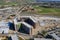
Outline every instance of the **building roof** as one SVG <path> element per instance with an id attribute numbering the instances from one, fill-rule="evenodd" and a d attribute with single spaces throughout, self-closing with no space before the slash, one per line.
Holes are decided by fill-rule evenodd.
<path id="1" fill-rule="evenodd" d="M 0 32 L 1 34 L 4 30 L 4 33 L 8 33 L 9 32 L 9 28 L 0 28 Z"/>
<path id="2" fill-rule="evenodd" d="M 41 26 L 45 26 L 47 24 L 45 22 L 41 21 L 39 21 L 39 22 Z"/>
<path id="3" fill-rule="evenodd" d="M 49 35 L 53 36 L 56 40 L 60 40 L 60 37 L 59 37 L 54 33 Z"/>
<path id="4" fill-rule="evenodd" d="M 0 27 L 8 27 L 8 22 L 0 21 Z"/>
<path id="5" fill-rule="evenodd" d="M 12 40 L 19 40 L 17 35 L 15 34 L 16 35 L 11 35 Z"/>
<path id="6" fill-rule="evenodd" d="M 8 33 L 9 29 L 8 22 L 0 21 L 0 32 L 1 34 L 4 30 L 4 33 Z"/>
<path id="7" fill-rule="evenodd" d="M 23 24 L 27 27 L 32 28 L 32 26 L 25 22 L 19 22 L 16 24 Z"/>
<path id="8" fill-rule="evenodd" d="M 29 18 L 34 22 L 38 22 L 31 16 L 20 16 L 23 18 Z"/>
<path id="9" fill-rule="evenodd" d="M 32 26 L 25 22 L 23 22 L 21 23 L 30 28 L 32 28 Z"/>
<path id="10" fill-rule="evenodd" d="M 15 18 L 14 20 L 14 24 L 15 24 L 19 23 L 16 21 L 19 19 Z"/>

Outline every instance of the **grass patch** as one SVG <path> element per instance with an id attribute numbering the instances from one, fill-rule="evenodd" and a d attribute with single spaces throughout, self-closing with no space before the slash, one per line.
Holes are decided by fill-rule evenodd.
<path id="1" fill-rule="evenodd" d="M 14 6 L 19 4 L 16 2 L 7 2 L 9 3 L 4 2 L 0 2 L 1 7 L 3 5 L 9 5 L 13 6 L 14 4 Z"/>
<path id="2" fill-rule="evenodd" d="M 5 5 L 17 5 L 17 2 L 7 2 L 9 3 L 5 3 Z"/>
<path id="3" fill-rule="evenodd" d="M 37 6 L 33 6 L 34 9 L 36 9 L 37 13 L 42 14 L 47 14 L 56 16 L 60 16 L 60 9 L 56 8 L 48 8 Z"/>
<path id="4" fill-rule="evenodd" d="M 21 28 L 19 27 L 21 27 L 21 23 L 20 23 L 16 25 L 18 26 L 17 27 Z"/>

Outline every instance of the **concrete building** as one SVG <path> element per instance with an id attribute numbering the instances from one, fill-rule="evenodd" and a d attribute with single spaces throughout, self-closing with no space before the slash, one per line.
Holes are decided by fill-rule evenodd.
<path id="1" fill-rule="evenodd" d="M 9 27 L 7 23 L 8 22 L 2 22 L 4 21 L 0 22 L 0 33 L 8 33 L 9 31 Z"/>
<path id="2" fill-rule="evenodd" d="M 32 25 L 35 29 L 35 24 L 37 23 L 36 19 L 35 21 L 34 18 L 30 16 L 21 16 L 20 19 L 21 17 L 21 21 L 23 21 L 29 24 L 30 25 Z"/>
<path id="3" fill-rule="evenodd" d="M 4 34 L 5 33 L 9 33 L 10 30 L 16 30 L 14 28 L 14 24 L 10 22 L 0 21 L 0 33 Z"/>
<path id="4" fill-rule="evenodd" d="M 60 21 L 60 18 L 48 17 L 38 17 L 40 18 L 29 16 L 21 16 L 20 19 L 16 18 L 14 19 L 14 23 L 18 31 L 21 32 L 21 28 L 25 30 L 23 31 L 22 33 L 25 33 L 23 32 L 25 31 L 27 33 L 24 34 L 35 35 L 39 32 L 37 31 L 41 32 L 42 30 L 46 30 L 47 31 L 51 29 L 52 28 L 54 28 L 58 26 L 58 21 Z M 20 27 L 17 26 L 18 24 L 19 26 Z M 20 29 L 19 30 L 19 28 L 20 28 Z M 28 30 L 29 31 L 27 31 L 27 30 Z"/>
<path id="5" fill-rule="evenodd" d="M 22 33 L 25 31 L 26 33 L 25 34 L 33 35 L 37 34 L 38 31 L 35 30 L 39 27 L 37 27 L 37 22 L 38 21 L 34 20 L 35 19 L 30 16 L 21 16 L 19 20 L 17 19 L 18 18 L 14 19 L 14 23 L 17 29 L 18 29 L 19 29 L 19 30 L 17 31 L 21 31 L 21 30 L 24 31 Z M 20 24 L 20 28 L 20 29 L 19 28 L 18 26 L 16 25 Z M 22 29 L 25 29 L 23 30 Z M 17 27 L 18 27 L 18 28 L 17 28 Z"/>
<path id="6" fill-rule="evenodd" d="M 60 40 L 60 36 L 59 38 L 55 33 L 51 33 L 53 34 L 49 34 L 56 40 Z"/>

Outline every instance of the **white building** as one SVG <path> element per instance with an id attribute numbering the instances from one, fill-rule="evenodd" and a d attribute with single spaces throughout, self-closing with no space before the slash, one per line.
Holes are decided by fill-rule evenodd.
<path id="1" fill-rule="evenodd" d="M 9 31 L 9 27 L 7 23 L 8 22 L 1 21 L 0 24 L 0 33 L 8 33 Z"/>

